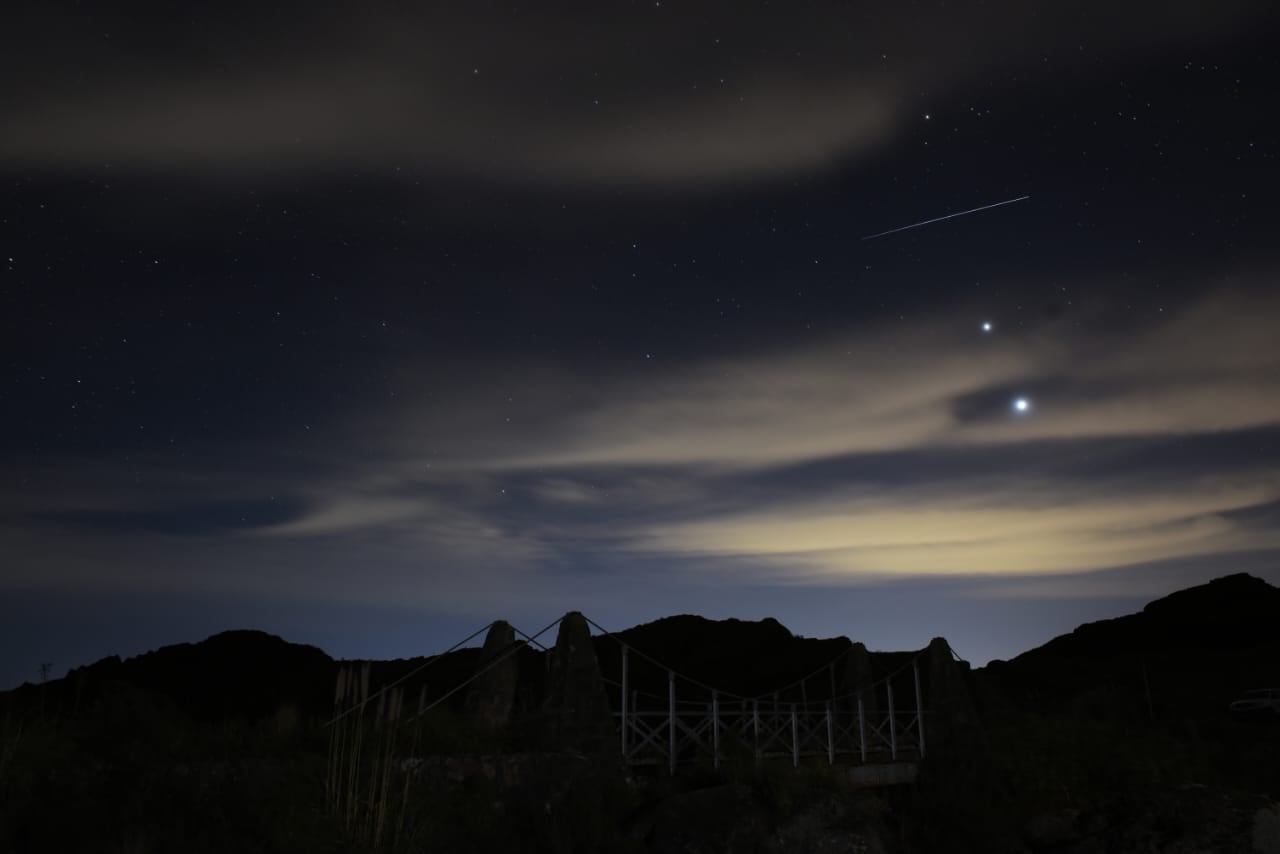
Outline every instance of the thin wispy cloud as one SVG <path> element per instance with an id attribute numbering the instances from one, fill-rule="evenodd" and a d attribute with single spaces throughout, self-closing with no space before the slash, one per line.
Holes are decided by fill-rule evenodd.
<path id="1" fill-rule="evenodd" d="M 803 502 L 657 527 L 640 535 L 636 547 L 671 555 L 738 558 L 747 571 L 767 567 L 764 575 L 826 583 L 847 579 L 946 575 L 997 576 L 1069 572 L 1127 565 L 1180 556 L 1280 547 L 1280 535 L 1230 520 L 1226 514 L 1278 500 L 1280 489 L 1271 485 L 1279 472 L 1271 471 L 1238 483 L 1195 482 L 1183 484 L 1172 494 L 1135 486 L 1118 494 L 1074 494 L 1049 478 L 984 484 L 941 484 L 937 487 Z"/>
<path id="2" fill-rule="evenodd" d="M 1280 424 L 1280 356 L 1267 344 L 1280 303 L 1275 297 L 1228 294 L 1189 306 L 1156 325 L 1101 334 L 1063 324 L 1035 335 L 989 340 L 958 324 L 935 320 L 905 329 L 860 331 L 834 341 L 747 357 L 714 360 L 697 367 L 620 382 L 609 397 L 564 415 L 560 424 L 531 439 L 503 437 L 463 464 L 504 469 L 592 466 L 692 466 L 757 468 L 822 458 L 970 444 L 1018 444 L 1042 440 L 1186 435 Z M 1019 414 L 1011 405 L 1019 396 L 1030 400 L 1031 411 Z M 1195 335 L 1197 356 L 1186 356 L 1185 337 Z M 550 387 L 544 397 L 553 401 L 568 394 Z"/>
<path id="3" fill-rule="evenodd" d="M 1280 377 L 1273 348 L 1264 347 L 1277 306 L 1273 297 L 1225 294 L 1138 329 L 1105 334 L 1063 326 L 1052 335 L 989 337 L 936 322 L 853 331 L 837 339 L 740 359 L 718 358 L 681 372 L 621 376 L 574 407 L 582 379 L 566 371 L 536 370 L 523 398 L 542 402 L 531 415 L 538 428 L 522 434 L 480 396 L 433 404 L 435 415 L 423 416 L 413 404 L 328 428 L 349 437 L 321 469 L 200 472 L 139 465 L 134 483 L 87 479 L 70 464 L 33 469 L 52 503 L 23 505 L 45 520 L 18 551 L 37 556 L 22 574 L 26 584 L 91 583 L 92 560 L 49 559 L 61 529 L 79 526 L 105 555 L 120 547 L 112 527 L 150 532 L 131 569 L 112 574 L 152 585 L 198 541 L 216 542 L 226 568 L 203 583 L 256 586 L 257 567 L 270 562 L 273 584 L 301 583 L 332 596 L 347 596 L 337 574 L 323 569 L 345 554 L 388 602 L 429 589 L 464 591 L 459 568 L 490 597 L 516 596 L 537 578 L 559 578 L 570 563 L 608 577 L 615 567 L 656 560 L 765 584 L 841 584 L 893 578 L 1050 575 L 1194 556 L 1280 548 L 1275 534 L 1240 514 L 1280 500 L 1280 466 L 1213 468 L 1141 463 L 1146 444 L 1280 424 Z M 200 527 L 157 515 L 193 482 L 201 482 L 203 502 L 188 506 Z M 1105 451 L 1126 474 L 1078 481 L 1068 460 L 1084 463 Z M 884 471 L 910 453 L 912 477 L 886 486 Z M 1043 388 L 1029 414 L 1011 411 L 1009 398 Z M 1178 341 L 1195 331 L 1202 354 L 1189 364 Z M 216 531 L 206 520 L 228 519 Z"/>
<path id="4" fill-rule="evenodd" d="M 660 4 L 630 8 L 624 29 L 594 8 L 567 20 L 518 9 L 354 7 L 339 15 L 263 13 L 252 29 L 228 24 L 241 18 L 218 13 L 173 23 L 165 75 L 152 74 L 137 58 L 158 50 L 106 21 L 106 12 L 82 10 L 73 19 L 36 5 L 3 46 L 12 80 L 38 73 L 44 84 L 37 94 L 20 83 L 2 103 L 8 118 L 0 158 L 28 165 L 76 165 L 85 160 L 165 168 L 257 170 L 329 169 L 337 162 L 388 173 L 400 166 L 427 173 L 471 173 L 527 182 L 706 184 L 739 177 L 778 176 L 828 166 L 889 143 L 903 126 L 920 118 L 908 107 L 915 92 L 944 78 L 953 89 L 1002 67 L 1023 80 L 1042 73 L 1043 57 L 1022 54 L 1026 41 L 1048 32 L 1068 41 L 1104 13 L 1109 26 L 1102 45 L 1122 45 L 1126 55 L 1209 39 L 1247 26 L 1258 10 L 1247 3 L 1173 4 L 1134 7 L 1125 14 L 1095 1 L 1067 16 L 1008 1 L 984 7 L 982 26 L 972 26 L 973 10 L 943 5 L 917 11 L 929 27 L 827 7 L 777 9 L 712 3 L 690 10 Z M 1065 55 L 1054 58 L 1087 72 L 1094 57 Z M 963 25 L 975 36 L 960 42 L 949 35 Z"/>

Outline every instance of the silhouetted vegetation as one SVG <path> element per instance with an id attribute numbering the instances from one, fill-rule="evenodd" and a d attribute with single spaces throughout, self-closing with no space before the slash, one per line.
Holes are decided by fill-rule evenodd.
<path id="1" fill-rule="evenodd" d="M 509 727 L 476 720 L 464 692 L 446 693 L 476 672 L 483 660 L 475 648 L 432 659 L 348 663 L 259 632 L 231 632 L 123 661 L 112 657 L 58 679 L 0 694 L 0 852 L 262 851 L 267 852 L 837 850 L 928 851 L 1157 850 L 1191 836 L 1229 851 L 1255 813 L 1280 795 L 1280 721 L 1232 719 L 1225 707 L 1243 688 L 1280 683 L 1280 591 L 1248 576 L 1233 576 L 1154 602 L 1137 615 L 1085 626 L 1024 655 L 958 676 L 974 696 L 982 726 L 936 726 L 917 784 L 877 793 L 853 788 L 845 769 L 816 762 L 757 762 L 749 745 L 726 733 L 718 769 L 706 758 L 670 779 L 662 768 L 627 771 L 608 750 L 591 756 L 547 744 L 548 654 L 521 644 L 512 649 L 515 686 Z M 819 673 L 805 689 L 824 698 L 823 665 L 851 646 L 847 639 L 820 641 L 796 637 L 776 622 L 712 621 L 683 615 L 592 641 L 607 683 L 619 675 L 618 639 L 691 677 L 747 693 Z M 632 687 L 665 691 L 665 670 L 637 656 L 631 659 Z M 912 653 L 874 653 L 871 665 L 881 676 L 909 662 Z"/>
<path id="2" fill-rule="evenodd" d="M 1130 850 L 1114 839 L 1101 839 L 1118 824 L 1141 825 L 1148 810 L 1176 813 L 1187 792 L 1207 788 L 1225 798 L 1280 798 L 1280 719 L 1236 720 L 1226 709 L 1242 690 L 1261 684 L 1280 684 L 1280 590 L 1247 575 L 1230 576 L 1156 600 L 1138 614 L 1083 626 L 1009 662 L 996 662 L 973 675 L 985 722 L 982 750 L 934 751 L 910 797 L 917 839 L 922 851 L 945 842 L 949 851 L 1025 851 L 1026 826 L 1049 816 L 1075 815 L 1070 833 L 1088 837 L 1080 822 L 1092 822 L 1101 850 Z"/>

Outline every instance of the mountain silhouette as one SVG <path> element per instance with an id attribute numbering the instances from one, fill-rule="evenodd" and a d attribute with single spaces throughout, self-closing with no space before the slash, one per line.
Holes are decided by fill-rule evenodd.
<path id="1" fill-rule="evenodd" d="M 757 621 L 732 619 L 714 620 L 692 615 L 677 615 L 657 620 L 618 632 L 613 638 L 596 636 L 596 653 L 606 678 L 620 679 L 619 641 L 637 652 L 629 660 L 630 682 L 635 689 L 665 695 L 667 688 L 667 668 L 673 669 L 684 677 L 734 693 L 749 696 L 785 686 L 807 676 L 840 657 L 853 644 L 848 638 L 814 639 L 797 636 L 772 617 Z M 827 696 L 829 680 L 824 676 L 813 680 L 814 697 Z M 799 699 L 799 688 L 793 690 L 787 699 Z M 681 684 L 682 691 L 692 686 Z"/>
<path id="2" fill-rule="evenodd" d="M 200 642 L 171 645 L 124 660 L 115 655 L 69 671 L 66 677 L 38 685 L 27 684 L 9 692 L 25 707 L 38 702 L 52 714 L 87 714 L 104 703 L 118 703 L 125 693 L 183 713 L 194 720 L 215 721 L 231 719 L 257 720 L 270 715 L 287 704 L 312 713 L 331 703 L 336 663 L 317 647 L 287 642 L 280 637 L 256 630 L 232 630 L 216 634 Z"/>
<path id="3" fill-rule="evenodd" d="M 1220 715 L 1228 701 L 1247 688 L 1280 684 L 1280 590 L 1259 578 L 1237 573 L 1165 596 L 1134 614 L 1083 625 L 1009 661 L 996 661 L 973 672 L 978 690 L 994 700 L 1033 710 L 1147 717 Z M 305 716 L 322 716 L 332 708 L 334 682 L 340 663 L 315 646 L 295 644 L 261 631 L 235 629 L 196 642 L 168 646 L 125 660 L 111 656 L 42 685 L 25 685 L 8 693 L 20 705 L 39 703 L 65 714 L 87 711 L 104 697 L 131 690 L 173 707 L 195 720 L 262 719 L 289 705 Z M 750 696 L 790 685 L 783 700 L 825 699 L 852 643 L 849 638 L 814 639 L 797 636 L 776 620 L 714 620 L 692 615 L 675 615 L 592 639 L 603 675 L 617 685 L 621 677 L 620 643 L 628 645 L 630 688 L 665 697 L 668 669 L 721 690 Z M 426 657 L 371 662 L 370 689 L 422 671 L 402 683 L 411 702 L 436 697 L 473 674 L 480 650 L 468 647 L 429 661 Z M 872 674 L 877 678 L 899 669 L 914 652 L 871 652 Z M 521 674 L 543 671 L 542 653 L 528 648 L 521 653 Z M 681 696 L 697 695 L 699 689 L 684 682 Z M 808 676 L 803 689 L 794 683 Z"/>
<path id="4" fill-rule="evenodd" d="M 1083 714 L 1164 719 L 1219 718 L 1232 698 L 1250 687 L 1280 685 L 1280 589 L 1248 574 L 1233 574 L 1153 600 L 1137 613 L 1083 625 L 1009 661 L 996 661 L 976 672 L 987 693 L 1038 711 L 1067 710 Z"/>
<path id="5" fill-rule="evenodd" d="M 1069 634 L 1057 637 L 1039 648 L 1021 654 L 1013 661 L 1041 661 L 1048 657 L 1108 656 L 1141 650 L 1191 649 L 1234 650 L 1268 644 L 1280 638 L 1280 590 L 1257 577 L 1242 573 L 1222 577 L 1201 585 L 1181 590 L 1148 603 L 1140 613 L 1082 625 Z"/>

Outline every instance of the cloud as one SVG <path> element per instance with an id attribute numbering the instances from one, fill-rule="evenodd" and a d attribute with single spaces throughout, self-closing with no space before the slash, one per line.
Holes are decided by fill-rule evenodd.
<path id="1" fill-rule="evenodd" d="M 681 105 L 678 109 L 583 129 L 569 138 L 549 140 L 533 163 L 521 164 L 524 171 L 546 170 L 557 176 L 605 182 L 616 181 L 693 183 L 747 176 L 773 176 L 828 167 L 891 140 L 902 119 L 896 88 L 871 89 L 851 80 L 831 87 L 809 86 L 802 92 L 780 88 L 751 91 L 737 98 L 718 97 L 703 106 Z"/>
<path id="2" fill-rule="evenodd" d="M 1138 605 L 1167 594 L 1172 590 L 1203 583 L 1208 579 L 1239 572 L 1255 575 L 1275 584 L 1280 583 L 1280 565 L 1276 565 L 1277 550 L 1229 551 L 1164 559 L 1117 568 L 1109 567 L 1083 572 L 993 576 L 957 580 L 955 589 L 960 597 L 973 601 L 1015 602 L 1096 599 L 1127 599 Z M 1136 608 L 1123 609 L 1129 613 Z"/>
<path id="3" fill-rule="evenodd" d="M 41 526 L 13 527 L 15 564 L 5 582 L 29 586 L 96 585 L 257 591 L 280 596 L 295 585 L 309 596 L 382 602 L 530 601 L 631 589 L 661 571 L 664 584 L 841 585 L 877 579 L 1046 576 L 1200 556 L 1280 550 L 1267 514 L 1280 500 L 1280 454 L 1258 453 L 1280 425 L 1280 358 L 1268 344 L 1280 301 L 1266 292 L 1218 293 L 1144 325 L 1103 330 L 1063 319 L 991 337 L 944 319 L 853 329 L 833 339 L 739 357 L 723 356 L 664 369 L 529 365 L 497 382 L 477 373 L 431 393 L 429 408 L 407 403 L 316 429 L 324 443 L 312 449 L 299 439 L 288 469 L 272 468 L 273 447 L 236 449 L 234 466 L 177 466 L 162 458 L 135 461 L 131 479 L 109 466 L 66 460 L 23 469 L 24 491 L 0 501 L 1 525 L 40 515 Z M 1023 392 L 1037 400 L 1028 418 L 1014 415 L 1006 403 Z M 508 403 L 506 387 L 518 383 L 520 408 Z M 259 508 L 243 525 L 238 508 Z"/>
<path id="4" fill-rule="evenodd" d="M 1116 494 L 1072 493 L 1061 483 L 1045 478 L 1027 478 L 1004 483 L 971 484 L 973 491 L 964 495 L 964 484 L 803 501 L 653 528 L 639 536 L 634 547 L 672 555 L 737 558 L 744 569 L 766 567 L 765 576 L 798 578 L 810 583 L 860 577 L 995 576 L 1073 572 L 1225 551 L 1280 548 L 1280 535 L 1266 529 L 1254 529 L 1229 519 L 1230 512 L 1265 504 L 1280 497 L 1280 472 L 1272 471 L 1237 482 L 1210 481 L 1181 484 L 1174 492 L 1137 483 Z"/>
<path id="5" fill-rule="evenodd" d="M 563 477 L 554 477 L 540 480 L 533 485 L 533 492 L 540 500 L 551 503 L 578 505 L 596 504 L 605 498 L 599 487 L 581 480 Z"/>
<path id="6" fill-rule="evenodd" d="M 401 166 L 436 174 L 467 173 L 509 180 L 589 183 L 682 184 L 785 174 L 831 164 L 888 142 L 918 114 L 913 100 L 922 90 L 940 100 L 984 77 L 1015 70 L 1022 80 L 1035 81 L 1051 45 L 1090 43 L 1089 52 L 1056 53 L 1053 67 L 1097 65 L 1099 55 L 1133 55 L 1241 30 L 1259 11 L 1245 2 L 1221 2 L 1207 15 L 1201 3 L 1167 3 L 1124 7 L 1096 2 L 1066 14 L 1009 1 L 975 10 L 944 5 L 868 17 L 853 8 L 744 7 L 714 2 L 686 8 L 659 5 L 621 10 L 528 11 L 481 3 L 439 8 L 362 6 L 331 16 L 283 6 L 201 16 L 151 8 L 142 26 L 93 8 L 71 16 L 37 6 L 2 45 L 10 78 L 29 81 L 0 104 L 8 118 L 0 155 L 12 163 L 80 167 L 83 163 L 254 170 L 345 166 L 389 172 Z"/>
<path id="7" fill-rule="evenodd" d="M 1261 293 L 1221 292 L 1149 326 L 1103 333 L 1066 325 L 996 342 L 934 322 L 904 330 L 865 331 L 846 340 L 739 359 L 724 359 L 665 376 L 618 384 L 609 398 L 570 414 L 531 443 L 458 463 L 502 473 L 589 471 L 599 478 L 660 470 L 685 487 L 664 492 L 688 498 L 657 512 L 649 501 L 626 504 L 620 487 L 606 517 L 620 549 L 697 563 L 760 570 L 771 581 L 827 582 L 841 578 L 1062 573 L 1207 554 L 1280 548 L 1276 535 L 1243 519 L 1239 511 L 1264 507 L 1280 498 L 1275 467 L 1212 471 L 1176 460 L 1176 442 L 1232 431 L 1273 429 L 1280 424 L 1280 357 L 1267 345 L 1280 300 Z M 1066 452 L 1086 462 L 1102 442 L 1120 442 L 1130 455 L 1162 441 L 1163 457 L 1123 479 L 1101 472 L 1085 489 L 1061 457 Z M 949 477 L 930 463 L 969 454 L 992 467 L 988 476 Z M 803 470 L 811 485 L 781 492 L 753 488 L 754 481 L 788 469 Z M 859 466 L 883 469 L 889 454 L 905 467 L 895 478 L 859 480 Z M 1041 388 L 1029 418 L 1010 411 L 1012 395 Z M 964 408 L 958 402 L 976 396 L 998 403 Z M 1111 465 L 1122 466 L 1125 451 L 1111 449 Z M 556 500 L 564 491 L 558 487 L 543 496 Z"/>
<path id="8" fill-rule="evenodd" d="M 820 344 L 736 358 L 722 358 L 662 375 L 649 374 L 617 383 L 609 397 L 565 410 L 558 423 L 529 438 L 479 446 L 461 465 L 505 469 L 574 467 L 683 466 L 758 468 L 840 456 L 971 445 L 1015 445 L 1041 441 L 1190 435 L 1280 425 L 1280 355 L 1267 343 L 1280 310 L 1280 297 L 1239 292 L 1220 294 L 1188 307 L 1154 326 L 1096 334 L 1067 324 L 992 340 L 945 320 L 932 320 L 908 329 L 863 330 Z M 1019 395 L 1031 395 L 1035 408 L 1021 418 L 1008 405 Z M 556 401 L 578 397 L 562 388 L 548 388 L 541 396 Z M 977 406 L 960 405 L 976 397 L 987 402 Z"/>
<path id="9" fill-rule="evenodd" d="M 310 511 L 294 519 L 257 529 L 257 533 L 267 536 L 288 537 L 330 535 L 375 528 L 420 518 L 427 514 L 429 508 L 419 501 L 364 495 L 339 495 L 317 503 Z"/>

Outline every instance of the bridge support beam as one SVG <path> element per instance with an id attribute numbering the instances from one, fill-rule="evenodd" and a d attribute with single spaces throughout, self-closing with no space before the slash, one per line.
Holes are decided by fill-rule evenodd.
<path id="1" fill-rule="evenodd" d="M 800 750 L 799 745 L 798 720 L 796 704 L 792 703 L 790 709 L 790 714 L 792 741 L 792 749 L 793 767 L 798 767 Z"/>
<path id="2" fill-rule="evenodd" d="M 719 707 L 718 692 L 712 690 L 712 720 L 713 762 L 714 768 L 719 769 L 721 756 L 720 747 L 720 736 Z"/>
<path id="3" fill-rule="evenodd" d="M 888 718 L 890 737 L 891 758 L 896 761 L 897 757 L 897 748 L 896 725 L 894 702 L 893 689 L 891 681 L 886 681 L 887 692 Z"/>
<path id="4" fill-rule="evenodd" d="M 867 746 L 864 707 L 863 697 L 860 690 L 857 695 L 857 713 L 858 719 L 859 741 L 860 758 L 861 762 L 865 764 L 867 760 Z"/>
<path id="5" fill-rule="evenodd" d="M 752 699 L 752 714 L 753 744 L 756 764 L 758 765 L 761 759 L 759 703 L 758 699 Z"/>
<path id="6" fill-rule="evenodd" d="M 924 704 L 921 689 L 918 659 L 912 661 L 916 707 L 916 718 L 918 741 L 918 751 L 920 758 L 924 758 L 926 747 Z"/>
<path id="7" fill-rule="evenodd" d="M 810 721 L 810 710 L 807 692 L 805 678 L 800 681 L 801 697 L 801 708 L 803 711 L 803 718 L 807 729 Z"/>
<path id="8" fill-rule="evenodd" d="M 826 702 L 826 719 L 827 747 L 828 759 L 829 765 L 834 765 L 835 755 L 834 723 L 833 716 L 832 701 Z"/>
<path id="9" fill-rule="evenodd" d="M 628 714 L 629 690 L 628 648 L 624 643 L 621 647 L 621 678 L 620 701 L 621 741 L 621 751 L 624 761 L 628 758 L 629 721 Z"/>
<path id="10" fill-rule="evenodd" d="M 669 716 L 669 774 L 675 775 L 677 756 L 677 733 L 675 671 L 669 671 L 669 702 L 668 706 Z"/>

